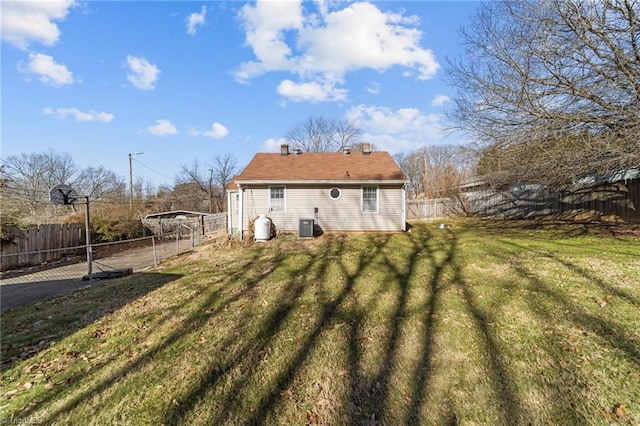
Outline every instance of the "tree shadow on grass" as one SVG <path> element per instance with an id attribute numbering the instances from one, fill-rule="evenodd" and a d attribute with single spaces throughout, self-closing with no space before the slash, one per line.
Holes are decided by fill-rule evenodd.
<path id="1" fill-rule="evenodd" d="M 585 424 L 593 422 L 592 414 L 605 413 L 612 407 L 594 407 L 590 381 L 597 379 L 583 375 L 585 356 L 592 355 L 598 358 L 613 353 L 621 353 L 633 365 L 640 365 L 640 353 L 638 344 L 624 327 L 611 320 L 589 312 L 586 306 L 570 299 L 564 290 L 561 282 L 539 276 L 537 269 L 517 256 L 504 255 L 511 248 L 516 248 L 515 253 L 527 252 L 558 263 L 574 274 L 587 280 L 595 287 L 616 295 L 630 305 L 637 306 L 635 298 L 608 285 L 589 271 L 564 259 L 556 254 L 550 254 L 547 249 L 537 249 L 507 240 L 497 240 L 504 250 L 488 249 L 486 255 L 508 262 L 510 269 L 522 284 L 515 284 L 514 288 L 519 291 L 520 299 L 526 306 L 525 311 L 538 320 L 531 322 L 532 331 L 543 341 L 536 344 L 538 351 L 548 358 L 539 366 L 532 359 L 531 369 L 541 368 L 540 373 L 534 380 L 544 398 L 540 404 L 552 420 L 567 424 Z M 575 347 L 571 341 L 576 338 L 576 333 L 581 338 L 591 339 L 605 345 L 605 350 L 590 346 L 586 348 Z M 467 286 L 464 294 L 471 295 L 471 288 Z M 518 354 L 529 359 L 533 354 Z"/>
<path id="2" fill-rule="evenodd" d="M 305 361 L 312 355 L 313 350 L 319 342 L 320 335 L 334 322 L 340 318 L 339 309 L 353 291 L 356 279 L 365 267 L 370 264 L 376 258 L 377 254 L 386 244 L 390 237 L 386 236 L 372 246 L 372 250 L 366 254 L 360 253 L 355 270 L 351 271 L 342 261 L 342 257 L 345 253 L 345 237 L 340 236 L 336 238 L 314 257 L 316 264 L 311 269 L 314 273 L 302 281 L 307 283 L 315 281 L 317 285 L 317 293 L 321 296 L 318 300 L 319 304 L 319 313 L 314 326 L 306 335 L 303 341 L 298 345 L 299 349 L 294 353 L 288 365 L 280 371 L 274 381 L 275 385 L 268 393 L 264 395 L 247 420 L 248 424 L 264 423 L 269 414 L 281 401 L 284 390 L 290 387 L 293 381 L 304 365 Z M 322 296 L 324 285 L 323 281 L 331 264 L 339 264 L 344 280 L 344 285 L 338 294 L 325 300 Z M 260 335 L 261 339 L 266 346 L 273 337 L 274 325 L 268 322 L 266 327 Z M 211 419 L 214 423 L 223 423 L 229 419 L 230 408 L 228 404 L 221 415 Z M 290 314 L 294 305 L 288 305 L 284 316 Z M 229 395 L 232 396 L 237 395 L 240 389 L 236 387 Z"/>
<path id="3" fill-rule="evenodd" d="M 565 295 L 538 278 L 526 267 L 519 263 L 515 263 L 512 267 L 521 276 L 529 280 L 533 288 L 563 308 L 569 320 L 577 326 L 594 333 L 610 343 L 613 347 L 623 352 L 636 363 L 640 365 L 640 349 L 636 343 L 624 338 L 625 330 L 615 323 L 596 316 L 587 312 L 567 299 Z M 614 295 L 637 308 L 640 307 L 640 303 L 636 297 L 606 283 L 586 269 L 555 255 L 546 255 L 573 273 L 587 280 L 607 294 Z M 536 250 L 511 242 L 502 242 L 506 245 L 511 245 L 521 250 L 539 254 Z M 598 302 L 594 299 L 594 305 Z"/>
<path id="4" fill-rule="evenodd" d="M 568 240 L 586 236 L 606 238 L 608 240 L 621 240 L 640 235 L 640 223 L 612 223 L 592 221 L 582 222 L 564 220 L 540 219 L 536 220 L 530 219 L 500 219 L 484 218 L 464 222 L 464 228 L 471 228 L 484 234 L 499 237 L 507 237 L 514 234 L 517 238 L 525 237 L 534 241 L 547 242 L 551 239 L 555 244 L 567 246 L 571 243 L 557 241 L 563 239 Z M 640 253 L 620 252 L 619 254 L 635 257 L 640 257 Z M 601 252 L 601 246 L 591 248 L 595 252 Z"/>
<path id="5" fill-rule="evenodd" d="M 16 308 L 2 314 L 2 371 L 10 369 L 15 363 L 35 356 L 46 348 L 105 316 L 142 297 L 148 293 L 173 281 L 179 279 L 182 275 L 162 273 L 151 273 L 143 272 L 125 278 L 99 283 L 91 287 L 80 288 L 74 291 L 36 304 Z"/>
<path id="6" fill-rule="evenodd" d="M 453 261 L 457 247 L 457 240 L 453 238 L 447 238 L 448 247 L 444 248 L 446 255 L 443 261 L 437 262 L 434 249 L 428 247 L 427 241 L 430 234 L 424 233 L 419 237 L 422 241 L 419 245 L 426 253 L 433 265 L 433 272 L 427 284 L 427 289 L 430 293 L 421 321 L 425 329 L 420 350 L 420 360 L 414 370 L 415 381 L 413 386 L 410 410 L 404 424 L 412 424 L 420 421 L 420 413 L 430 386 L 430 381 L 432 370 L 432 349 L 436 328 L 436 316 L 439 309 L 441 295 L 444 286 L 442 282 L 443 274 Z M 455 413 L 452 413 L 448 420 L 455 418 Z M 449 420 L 444 424 L 452 424 Z"/>
<path id="7" fill-rule="evenodd" d="M 452 262 L 454 274 L 454 284 L 460 289 L 459 294 L 475 325 L 475 330 L 481 341 L 483 352 L 488 356 L 490 373 L 487 378 L 492 382 L 492 387 L 496 394 L 498 403 L 497 409 L 503 424 L 525 424 L 532 418 L 526 411 L 518 396 L 513 378 L 509 372 L 505 363 L 504 355 L 489 324 L 492 322 L 491 313 L 482 308 L 472 286 L 465 280 L 462 267 L 455 257 L 455 252 L 452 256 Z M 451 237 L 456 240 L 455 234 Z"/>
<path id="8" fill-rule="evenodd" d="M 192 310 L 190 317 L 186 319 L 184 328 L 179 327 L 172 333 L 146 351 L 136 354 L 125 366 L 110 373 L 103 379 L 93 381 L 86 389 L 71 396 L 55 410 L 49 410 L 42 420 L 45 423 L 53 423 L 61 415 L 73 410 L 84 402 L 114 385 L 129 374 L 153 362 L 155 356 L 186 336 L 196 332 L 202 327 L 206 325 L 209 319 L 224 310 L 227 305 L 249 294 L 252 288 L 261 278 L 270 273 L 272 269 L 267 269 L 262 274 L 258 274 L 251 279 L 247 279 L 245 284 L 237 294 L 222 298 L 220 290 L 209 291 L 201 304 L 199 298 L 185 298 L 164 311 L 156 323 L 160 324 L 169 322 L 178 311 L 193 303 L 197 303 L 198 307 Z M 37 411 L 62 394 L 70 392 L 76 382 L 87 379 L 87 374 L 83 371 L 67 379 L 64 388 L 59 388 L 32 404 L 21 412 L 21 416 L 27 416 Z M 247 256 L 243 262 L 238 262 L 235 266 L 234 273 L 229 274 L 228 279 L 246 276 L 249 266 L 256 263 L 261 254 L 261 250 L 256 250 L 253 256 Z M 108 369 L 113 361 L 122 354 L 115 353 L 92 368 L 90 375 L 96 377 L 100 375 L 102 370 Z"/>
<path id="9" fill-rule="evenodd" d="M 216 385 L 221 378 L 240 365 L 247 371 L 256 371 L 265 353 L 270 347 L 274 339 L 296 307 L 299 299 L 309 283 L 321 276 L 333 254 L 341 251 L 341 241 L 334 243 L 332 238 L 328 238 L 326 244 L 320 249 L 318 254 L 308 257 L 306 261 L 288 274 L 279 294 L 277 306 L 267 314 L 260 328 L 250 337 L 244 336 L 246 343 L 233 352 L 233 356 L 215 365 L 205 372 L 199 382 L 186 397 L 181 398 L 177 405 L 164 420 L 170 423 L 179 423 L 184 421 L 194 408 L 205 397 L 208 390 Z M 292 361 L 279 375 L 274 386 L 268 395 L 263 396 L 248 424 L 252 424 L 265 417 L 270 408 L 274 405 L 287 385 L 310 351 L 322 327 L 320 325 L 305 342 Z M 248 373 L 235 381 L 220 403 L 221 411 L 209 419 L 209 424 L 222 424 L 228 422 L 236 409 L 234 401 L 243 394 L 251 378 Z M 286 253 L 282 253 L 281 263 L 286 261 Z M 232 342 L 222 342 L 223 347 Z"/>
<path id="10" fill-rule="evenodd" d="M 318 312 L 312 328 L 305 333 L 288 358 L 288 363 L 279 370 L 272 379 L 272 384 L 250 409 L 250 412 L 243 413 L 243 423 L 252 424 L 264 423 L 281 402 L 285 390 L 289 388 L 320 341 L 320 337 L 332 324 L 344 320 L 343 306 L 352 293 L 357 279 L 365 268 L 371 265 L 379 256 L 381 251 L 388 243 L 390 236 L 375 237 L 368 252 L 352 253 L 359 256 L 354 266 L 344 263 L 343 256 L 347 255 L 346 237 L 328 237 L 326 244 L 313 254 L 299 268 L 297 273 L 291 275 L 284 284 L 278 298 L 278 306 L 269 312 L 260 329 L 225 361 L 210 368 L 189 394 L 178 402 L 177 406 L 164 420 L 168 423 L 180 423 L 188 420 L 189 415 L 206 396 L 208 391 L 218 383 L 225 374 L 240 366 L 245 371 L 252 372 L 258 370 L 264 354 L 272 348 L 273 341 L 287 322 L 292 320 L 292 316 L 303 293 L 314 288 L 318 299 Z M 247 394 L 251 378 L 248 373 L 234 381 L 230 388 L 226 389 L 219 405 L 221 409 L 207 418 L 206 423 L 219 424 L 237 421 L 238 407 L 233 402 Z M 344 284 L 337 294 L 326 295 L 324 288 L 329 268 L 332 264 L 340 269 Z M 388 375 L 389 365 L 382 365 L 379 379 L 384 381 Z M 385 359 L 393 358 L 395 339 L 391 340 Z M 346 315 L 357 323 L 358 314 L 348 310 Z"/>
<path id="11" fill-rule="evenodd" d="M 465 279 L 457 228 L 436 234 L 424 226 L 417 226 L 412 233 L 396 235 L 372 235 L 352 237 L 325 235 L 316 241 L 270 243 L 245 250 L 210 283 L 195 288 L 181 300 L 172 301 L 167 309 L 153 321 L 155 325 L 169 324 L 177 315 L 186 317 L 174 329 L 154 340 L 152 344 L 123 363 L 117 353 L 88 372 L 82 372 L 71 378 L 57 397 L 53 391 L 20 414 L 45 412 L 44 423 L 67 420 L 68 413 L 94 398 L 113 405 L 110 394 L 121 383 L 153 371 L 155 361 L 166 363 L 175 349 L 197 341 L 202 332 L 217 339 L 213 351 L 179 391 L 172 394 L 173 402 L 157 415 L 158 423 L 177 424 L 195 421 L 202 424 L 260 424 L 277 422 L 280 410 L 287 406 L 287 390 L 312 380 L 303 376 L 308 365 L 324 354 L 318 348 L 327 343 L 323 336 L 344 338 L 344 359 L 339 361 L 346 372 L 335 376 L 345 388 L 336 419 L 308 414 L 307 422 L 361 424 L 422 423 L 434 383 L 435 340 L 442 324 L 439 318 L 449 290 L 453 298 L 459 297 L 465 312 L 470 315 L 474 334 L 486 359 L 480 357 L 498 406 L 490 408 L 504 424 L 525 423 L 531 420 L 501 341 L 493 324 L 495 307 L 504 301 L 499 294 L 488 308 L 473 284 Z M 460 419 L 450 394 L 440 401 L 440 422 L 455 425 Z M 408 391 L 400 413 L 392 412 L 398 408 L 398 381 L 405 369 L 412 378 L 404 386 Z M 316 408 L 306 399 L 298 411 L 300 424 L 305 422 L 304 413 Z M 617 331 L 612 323 L 588 329 L 601 334 Z M 569 309 L 569 301 L 546 288 L 548 299 L 560 298 L 560 306 Z M 418 342 L 407 357 L 406 338 L 411 332 Z M 543 305 L 532 308 L 544 321 L 552 318 Z M 378 333 L 375 351 L 362 343 L 373 333 Z M 592 320 L 577 312 L 569 320 L 579 325 Z M 265 359 L 278 354 L 277 363 L 268 367 Z M 240 340 L 232 333 L 222 333 L 223 328 L 243 333 Z M 550 401 L 550 411 L 568 409 Z M 303 322 L 301 314 L 306 308 L 312 313 Z M 547 343 L 556 349 L 559 344 L 550 336 Z M 528 277 L 527 271 L 514 268 L 519 276 Z M 243 309 L 238 315 L 229 316 L 228 310 Z M 366 277 L 374 272 L 379 274 L 369 283 Z M 379 349 L 380 354 L 372 364 L 372 353 Z M 144 331 L 140 336 L 147 339 L 152 331 Z M 286 345 L 289 335 L 297 341 Z M 118 360 L 120 368 L 109 366 Z M 498 258 L 505 253 L 487 254 Z M 626 343 L 618 347 L 630 350 Z M 637 360 L 637 352 L 628 355 Z M 73 387 L 82 380 L 82 388 Z M 571 419 L 585 420 L 577 415 Z M 264 305 L 265 296 L 271 303 Z"/>

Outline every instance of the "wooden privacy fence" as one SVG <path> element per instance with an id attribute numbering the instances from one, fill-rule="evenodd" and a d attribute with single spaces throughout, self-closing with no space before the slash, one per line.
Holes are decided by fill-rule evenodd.
<path id="1" fill-rule="evenodd" d="M 458 200 L 446 198 L 438 198 L 440 199 L 418 200 L 406 201 L 406 205 L 407 219 L 436 219 L 463 215 L 464 211 L 462 203 Z"/>
<path id="2" fill-rule="evenodd" d="M 197 216 L 192 216 L 181 218 L 147 218 L 142 220 L 143 225 L 150 234 L 160 236 L 170 234 L 181 233 L 186 239 L 192 232 L 201 235 L 206 235 L 219 232 L 226 231 L 227 227 L 227 212 L 217 214 Z"/>
<path id="3" fill-rule="evenodd" d="M 637 179 L 626 183 L 615 183 L 581 187 L 563 191 L 537 190 L 494 192 L 480 192 L 472 194 L 463 194 L 457 199 L 443 199 L 406 201 L 407 219 L 435 219 L 469 214 L 487 217 L 516 219 L 529 218 L 554 217 L 585 220 L 604 219 L 615 221 L 640 222 L 640 185 Z"/>
<path id="4" fill-rule="evenodd" d="M 2 240 L 0 257 L 1 261 L 1 270 L 5 271 L 25 265 L 33 265 L 58 260 L 66 256 L 82 255 L 86 249 L 85 243 L 84 224 L 78 223 L 70 223 L 68 224 L 44 224 L 25 230 L 11 229 L 7 238 Z M 60 250 L 65 248 L 69 250 Z"/>

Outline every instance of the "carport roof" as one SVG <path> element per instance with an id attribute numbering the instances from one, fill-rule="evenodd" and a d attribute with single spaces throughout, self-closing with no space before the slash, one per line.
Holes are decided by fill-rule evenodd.
<path id="1" fill-rule="evenodd" d="M 176 211 L 171 211 L 155 213 L 149 214 L 144 217 L 144 219 L 158 218 L 174 218 L 179 215 L 190 216 L 211 216 L 215 214 L 204 212 L 200 212 L 184 210 L 174 210 Z"/>

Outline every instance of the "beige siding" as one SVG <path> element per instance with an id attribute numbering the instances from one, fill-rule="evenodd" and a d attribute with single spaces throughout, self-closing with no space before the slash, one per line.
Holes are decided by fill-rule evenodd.
<path id="1" fill-rule="evenodd" d="M 268 186 L 257 186 L 247 187 L 243 192 L 243 229 L 247 230 L 247 223 L 263 213 L 272 220 L 278 231 L 298 231 L 299 219 L 314 219 L 316 224 L 324 231 L 402 231 L 404 227 L 403 198 L 403 191 L 401 186 L 378 185 L 378 213 L 361 212 L 362 193 L 360 184 L 349 186 L 337 186 L 341 191 L 341 197 L 333 201 L 329 196 L 329 192 L 332 187 L 312 185 L 285 185 L 285 197 L 286 209 L 285 213 L 277 212 L 269 212 L 269 193 Z M 314 208 L 319 209 L 316 214 Z"/>

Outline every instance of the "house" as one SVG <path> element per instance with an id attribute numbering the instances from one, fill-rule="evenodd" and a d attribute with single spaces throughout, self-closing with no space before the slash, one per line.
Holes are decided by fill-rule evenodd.
<path id="1" fill-rule="evenodd" d="M 301 223 L 312 220 L 316 232 L 333 231 L 402 231 L 406 230 L 405 215 L 405 186 L 407 179 L 397 164 L 387 152 L 372 152 L 369 144 L 364 144 L 361 153 L 347 149 L 342 152 L 329 153 L 290 151 L 287 144 L 281 146 L 281 153 L 258 153 L 228 187 L 228 227 L 230 233 L 247 232 L 250 221 L 261 215 L 266 215 L 272 222 L 278 232 L 299 232 Z"/>

